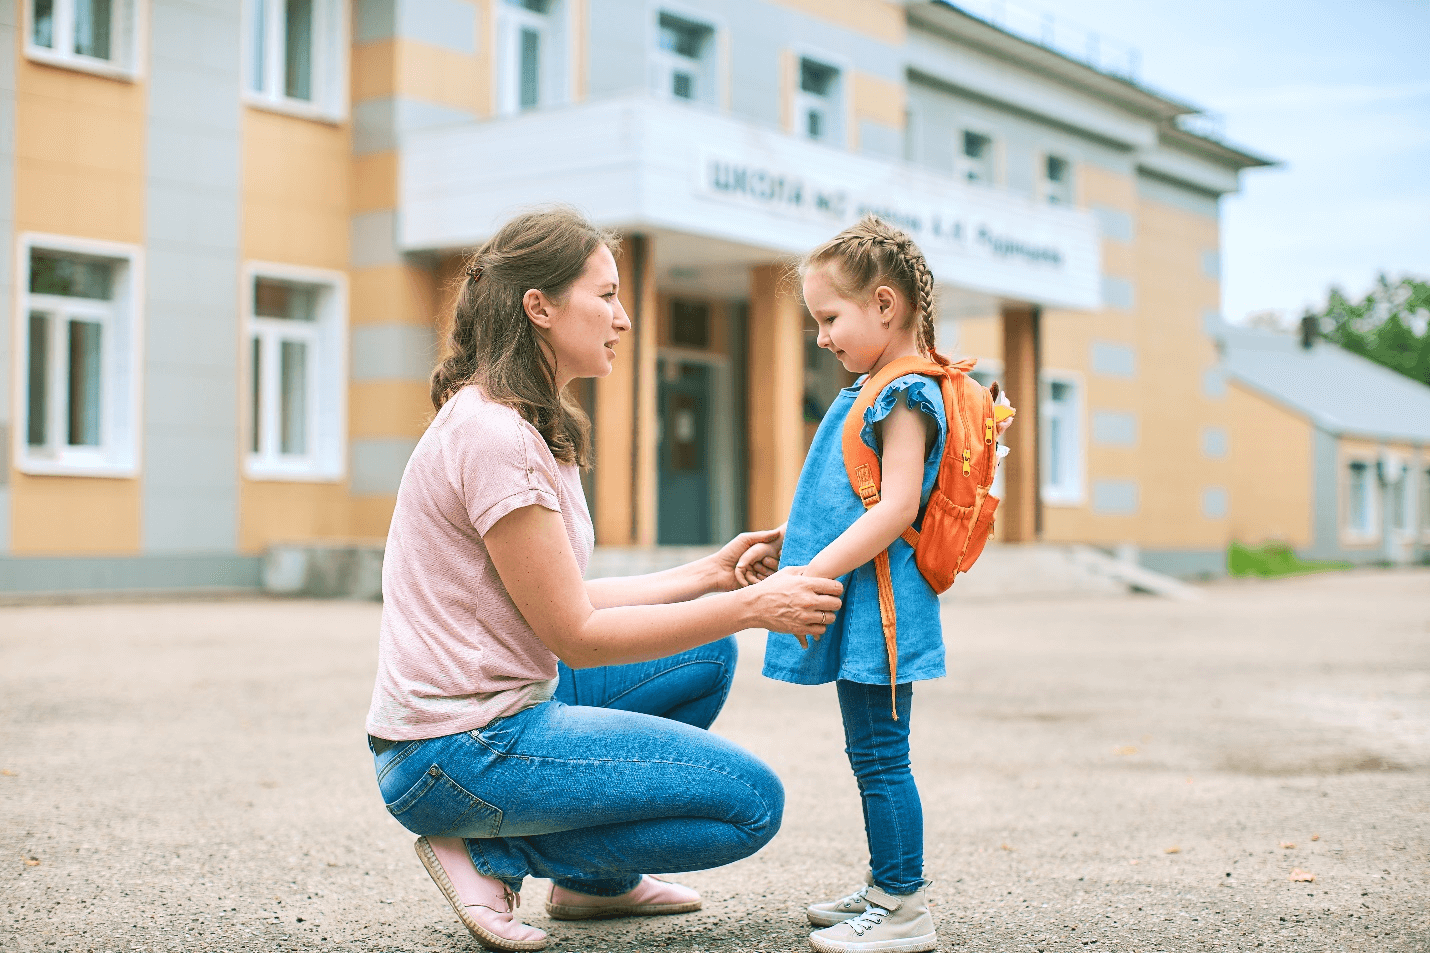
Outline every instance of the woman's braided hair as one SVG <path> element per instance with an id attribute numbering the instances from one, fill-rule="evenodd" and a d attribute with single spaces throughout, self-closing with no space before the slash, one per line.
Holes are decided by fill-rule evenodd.
<path id="1" fill-rule="evenodd" d="M 477 383 L 489 399 L 512 407 L 541 434 L 557 461 L 590 466 L 590 423 L 577 401 L 556 389 L 556 373 L 552 358 L 526 313 L 522 300 L 528 289 L 537 289 L 559 302 L 583 272 L 591 255 L 604 244 L 615 255 L 620 246 L 615 234 L 595 227 L 571 208 L 555 207 L 522 214 L 506 224 L 467 261 L 455 304 L 446 356 L 432 374 L 430 396 L 436 410 L 466 385 Z"/>
<path id="2" fill-rule="evenodd" d="M 901 292 L 909 303 L 916 331 L 915 338 L 918 349 L 924 357 L 932 357 L 935 347 L 935 325 L 936 301 L 933 277 L 922 252 L 907 233 L 871 214 L 817 248 L 804 258 L 798 269 L 801 278 L 815 268 L 828 267 L 831 280 L 840 293 L 852 299 L 867 299 L 879 285 L 887 285 Z"/>

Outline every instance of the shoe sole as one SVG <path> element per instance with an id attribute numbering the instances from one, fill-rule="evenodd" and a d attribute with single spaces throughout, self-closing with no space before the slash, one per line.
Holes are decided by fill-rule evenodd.
<path id="1" fill-rule="evenodd" d="M 833 941 L 815 936 L 810 936 L 810 946 L 820 953 L 921 953 L 937 949 L 938 943 L 936 933 L 931 933 L 920 937 L 879 941 L 857 941 L 849 942 Z"/>
<path id="2" fill-rule="evenodd" d="M 627 907 L 592 906 L 546 903 L 545 909 L 551 918 L 559 920 L 582 920 L 645 916 L 659 916 L 694 912 L 701 909 L 702 901 L 698 899 L 683 903 L 635 905 Z"/>
<path id="3" fill-rule="evenodd" d="M 837 913 L 829 911 L 817 911 L 809 907 L 806 911 L 807 919 L 812 925 L 823 928 L 833 926 L 861 915 L 863 911 L 843 913 Z"/>
<path id="4" fill-rule="evenodd" d="M 504 938 L 485 929 L 468 914 L 455 889 L 425 837 L 420 837 L 415 844 L 416 853 L 434 882 L 442 892 L 458 917 L 471 934 L 486 948 L 504 951 L 532 951 L 544 949 L 549 945 L 549 937 L 533 941 L 520 941 Z"/>

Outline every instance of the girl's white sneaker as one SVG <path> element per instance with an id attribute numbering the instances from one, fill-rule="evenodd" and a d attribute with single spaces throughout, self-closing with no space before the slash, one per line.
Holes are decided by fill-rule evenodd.
<path id="1" fill-rule="evenodd" d="M 861 914 L 810 935 L 810 945 L 819 953 L 920 953 L 936 949 L 939 944 L 923 888 L 907 896 L 897 896 L 886 893 L 876 886 L 869 886 L 865 892 L 866 910 Z"/>
<path id="2" fill-rule="evenodd" d="M 818 927 L 829 927 L 863 914 L 866 909 L 866 893 L 873 884 L 871 872 L 866 871 L 865 884 L 846 896 L 837 900 L 809 905 L 806 909 L 807 917 L 811 924 Z"/>

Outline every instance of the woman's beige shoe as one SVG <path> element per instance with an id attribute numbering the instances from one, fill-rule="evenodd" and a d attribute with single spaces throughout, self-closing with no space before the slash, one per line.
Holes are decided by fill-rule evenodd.
<path id="1" fill-rule="evenodd" d="M 522 923 L 516 916 L 515 910 L 520 904 L 520 895 L 500 881 L 477 872 L 460 838 L 419 837 L 415 845 L 415 850 L 429 874 L 447 899 L 461 921 L 486 949 L 509 951 L 531 951 L 544 949 L 550 943 L 545 932 Z"/>
<path id="2" fill-rule="evenodd" d="M 871 872 L 866 871 L 864 885 L 848 895 L 837 900 L 809 905 L 806 909 L 807 918 L 812 925 L 819 927 L 829 927 L 860 915 L 866 911 L 866 893 L 873 884 Z"/>
<path id="3" fill-rule="evenodd" d="M 865 892 L 867 908 L 862 914 L 811 934 L 810 945 L 819 953 L 919 953 L 936 949 L 938 940 L 923 888 L 905 897 L 888 894 L 876 886 L 869 886 Z"/>
<path id="4" fill-rule="evenodd" d="M 698 911 L 702 904 L 700 896 L 695 890 L 645 874 L 638 886 L 626 893 L 611 898 L 582 894 L 553 885 L 546 906 L 547 913 L 554 919 L 571 920 L 666 915 Z"/>

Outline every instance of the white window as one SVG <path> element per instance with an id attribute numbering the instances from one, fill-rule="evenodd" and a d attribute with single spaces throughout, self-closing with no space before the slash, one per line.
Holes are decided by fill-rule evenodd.
<path id="1" fill-rule="evenodd" d="M 1378 536 L 1377 528 L 1378 510 L 1376 497 L 1375 472 L 1373 465 L 1366 461 L 1357 460 L 1349 462 L 1347 471 L 1346 520 L 1345 524 L 1347 536 L 1362 539 L 1373 539 Z"/>
<path id="2" fill-rule="evenodd" d="M 248 475 L 257 478 L 331 480 L 342 476 L 345 444 L 345 286 L 341 274 L 280 266 L 255 265 L 247 278 L 247 410 L 245 423 Z"/>
<path id="3" fill-rule="evenodd" d="M 667 12 L 660 12 L 657 23 L 658 48 L 653 58 L 655 91 L 659 95 L 679 100 L 716 104 L 715 57 L 715 30 L 710 26 Z"/>
<path id="4" fill-rule="evenodd" d="M 137 270 L 140 251 L 131 247 L 26 234 L 21 241 L 20 373 L 23 426 L 15 428 L 16 459 L 21 470 L 28 473 L 131 477 L 137 472 L 136 431 L 138 392 Z"/>
<path id="5" fill-rule="evenodd" d="M 25 0 L 28 17 L 25 49 L 30 58 L 57 65 L 81 69 L 106 75 L 128 77 L 136 74 L 141 60 L 137 49 L 140 33 L 138 29 L 140 0 Z"/>
<path id="6" fill-rule="evenodd" d="M 965 129 L 962 133 L 960 152 L 960 164 L 962 175 L 967 181 L 983 184 L 991 184 L 993 180 L 994 147 L 992 138 L 988 135 Z"/>
<path id="7" fill-rule="evenodd" d="M 1043 195 L 1048 204 L 1061 205 L 1069 205 L 1073 203 L 1072 170 L 1070 162 L 1064 157 L 1049 154 L 1044 156 L 1043 183 Z"/>
<path id="8" fill-rule="evenodd" d="M 796 97 L 795 111 L 798 134 L 813 140 L 841 145 L 844 138 L 842 77 L 839 68 L 802 56 L 799 62 L 799 85 Z"/>
<path id="9" fill-rule="evenodd" d="M 1045 504 L 1078 505 L 1084 500 L 1083 416 L 1081 390 L 1078 380 L 1072 376 L 1046 373 L 1040 378 L 1039 437 L 1039 463 L 1041 474 L 1041 498 Z"/>
<path id="10" fill-rule="evenodd" d="M 563 103 L 568 100 L 566 64 L 570 58 L 565 47 L 565 8 L 562 0 L 504 0 L 498 14 L 499 54 L 498 103 L 500 113 L 507 115 Z"/>
<path id="11" fill-rule="evenodd" d="M 341 119 L 346 107 L 346 71 L 344 59 L 346 28 L 344 6 L 339 0 L 247 0 L 245 14 L 245 91 L 249 102 L 316 118 Z"/>

